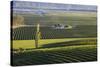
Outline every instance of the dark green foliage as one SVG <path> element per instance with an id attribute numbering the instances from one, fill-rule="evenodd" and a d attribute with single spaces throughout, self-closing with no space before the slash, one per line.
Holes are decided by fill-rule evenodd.
<path id="1" fill-rule="evenodd" d="M 83 36 L 83 38 L 87 37 L 85 38 L 90 37 L 96 37 L 97 36 L 97 32 L 96 34 L 97 30 L 95 25 L 80 25 L 78 26 L 77 26 L 71 29 L 54 29 L 50 27 L 40 27 L 41 36 L 42 38 L 40 39 L 50 39 L 65 38 L 76 38 L 74 37 L 78 38 L 78 37 L 82 38 Z M 30 40 L 35 38 L 36 28 L 37 27 L 18 27 L 20 28 L 13 29 L 13 39 L 16 40 Z"/>
<path id="2" fill-rule="evenodd" d="M 55 48 L 47 49 L 49 48 L 42 49 L 38 49 L 30 51 L 28 51 L 20 53 L 13 53 L 12 56 L 13 56 L 12 59 L 12 64 L 13 66 L 24 65 L 30 65 L 45 64 L 50 64 L 54 63 L 52 64 L 59 63 L 64 63 L 79 62 L 83 62 L 92 61 L 96 61 L 97 59 L 97 51 L 96 46 L 85 46 L 87 47 L 81 46 L 83 47 L 65 47 Z"/>

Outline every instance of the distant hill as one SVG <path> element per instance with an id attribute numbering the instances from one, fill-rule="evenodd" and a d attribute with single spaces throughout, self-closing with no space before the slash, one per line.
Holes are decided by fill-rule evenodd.
<path id="1" fill-rule="evenodd" d="M 97 10 L 97 6 L 95 5 L 85 5 L 71 4 L 66 4 L 54 3 L 50 3 L 36 2 L 31 2 L 27 1 L 29 2 L 25 1 L 12 1 L 11 4 L 12 2 L 12 6 L 10 7 L 12 7 L 14 11 L 24 11 L 22 12 L 26 11 L 29 12 L 33 12 L 37 10 L 43 10 L 43 11 L 48 10 L 52 10 L 59 11 L 57 10 L 62 11 L 83 11 L 96 12 Z"/>

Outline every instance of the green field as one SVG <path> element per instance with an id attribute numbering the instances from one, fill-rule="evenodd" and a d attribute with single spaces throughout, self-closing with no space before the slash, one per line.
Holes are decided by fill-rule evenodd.
<path id="1" fill-rule="evenodd" d="M 29 43 L 25 43 L 26 41 L 23 41 L 24 44 L 22 44 L 22 43 L 19 45 L 19 47 L 22 47 L 23 49 L 24 50 L 20 49 L 19 49 L 13 52 L 12 55 L 13 56 L 12 59 L 13 63 L 12 61 L 12 65 L 16 66 L 21 65 L 30 65 L 45 64 L 64 63 L 80 62 L 95 61 L 97 61 L 97 47 L 96 38 L 91 39 L 93 38 L 88 39 L 90 38 L 82 39 L 83 38 L 77 39 L 75 40 L 73 37 L 73 39 L 62 39 L 56 40 L 58 39 L 52 40 L 44 40 L 40 42 L 41 46 L 40 44 L 41 48 L 35 49 L 26 49 L 31 47 L 27 46 L 24 45 L 27 44 L 25 45 L 29 45 L 34 48 L 34 46 L 32 43 L 31 45 L 29 44 L 34 42 L 32 41 L 28 41 L 28 42 Z M 18 48 L 18 46 L 19 43 L 16 40 L 15 42 L 17 45 L 17 46 L 14 46 L 14 48 Z M 21 44 L 23 45 L 24 46 L 20 46 Z M 57 43 L 58 42 L 60 41 L 60 43 Z M 67 41 L 69 42 L 64 42 Z M 42 45 L 45 44 L 47 45 Z M 46 46 L 48 47 L 43 47 Z M 15 45 L 14 43 L 13 45 Z M 50 42 L 52 43 L 49 43 Z M 55 43 L 56 42 L 56 45 Z M 64 44 L 66 45 L 63 45 Z"/>
<path id="2" fill-rule="evenodd" d="M 79 24 L 80 25 L 92 25 L 90 24 L 95 25 L 96 25 L 96 23 L 97 17 L 96 19 L 97 15 L 96 12 L 69 12 L 71 11 L 67 12 L 65 12 L 59 11 L 61 12 L 50 11 L 49 13 L 43 14 L 42 16 L 32 13 L 34 14 L 18 14 L 24 17 L 25 19 L 24 23 L 27 25 L 33 25 L 39 23 L 42 25 L 49 25 L 47 26 L 54 24 L 58 24 L 59 23 L 73 25 L 75 22 L 75 25 Z"/>
<path id="3" fill-rule="evenodd" d="M 55 43 L 68 42 L 72 41 L 70 42 L 75 41 L 79 40 L 77 41 L 84 40 L 90 40 L 88 39 L 93 40 L 97 39 L 95 38 L 66 38 L 64 39 L 43 39 L 39 40 L 39 47 L 41 47 L 46 44 L 54 44 L 55 46 Z M 13 48 L 13 49 L 17 49 L 21 48 L 26 49 L 31 48 L 35 48 L 35 40 L 14 40 L 13 42 L 12 40 Z"/>

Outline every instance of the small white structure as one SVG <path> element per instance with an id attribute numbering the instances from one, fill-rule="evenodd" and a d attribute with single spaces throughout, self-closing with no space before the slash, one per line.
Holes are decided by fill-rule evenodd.
<path id="1" fill-rule="evenodd" d="M 54 29 L 71 29 L 73 27 L 71 25 L 67 25 L 59 24 L 55 24 L 51 27 Z"/>

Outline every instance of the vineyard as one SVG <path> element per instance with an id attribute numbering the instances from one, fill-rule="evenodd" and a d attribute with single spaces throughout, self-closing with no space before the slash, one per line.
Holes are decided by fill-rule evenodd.
<path id="1" fill-rule="evenodd" d="M 79 62 L 94 61 L 98 60 L 97 59 L 97 49 L 95 45 L 83 45 L 79 46 L 67 46 L 63 47 L 51 48 L 47 49 L 49 48 L 43 48 L 39 49 L 29 50 L 23 52 L 15 53 L 12 54 L 13 58 L 12 59 L 13 63 L 12 61 L 12 65 L 16 66 L 21 65 L 19 66 L 24 65 L 30 65 L 45 64 L 50 64 L 54 63 L 52 64 L 57 63 L 66 63 Z"/>
<path id="2" fill-rule="evenodd" d="M 15 66 L 32 65 L 49 64 L 61 63 L 65 63 L 82 62 L 93 61 L 97 61 L 97 40 L 96 35 L 97 37 L 96 30 L 96 26 L 88 25 L 86 26 L 82 25 L 71 29 L 54 29 L 51 27 L 40 27 L 41 36 L 39 42 L 38 48 L 36 50 L 35 45 L 35 39 L 36 31 L 36 27 L 20 27 L 13 29 L 12 35 L 13 33 L 12 39 L 13 37 L 11 53 L 12 59 L 11 65 Z"/>
<path id="3" fill-rule="evenodd" d="M 96 37 L 96 33 L 97 35 L 96 30 L 96 26 L 94 25 L 95 26 L 91 25 L 84 25 L 86 26 L 82 25 L 84 26 L 81 25 L 79 26 L 78 26 L 72 29 L 54 29 L 51 27 L 41 27 L 40 29 L 41 35 L 41 39 L 54 39 L 69 38 L 81 38 L 84 37 L 82 38 L 92 37 Z M 13 33 L 13 40 L 31 40 L 35 38 L 36 28 L 37 27 L 20 27 L 15 29 L 14 28 L 12 35 Z"/>
<path id="4" fill-rule="evenodd" d="M 89 10 L 91 11 L 68 11 L 56 10 L 52 9 L 50 10 L 44 9 L 40 10 L 32 8 L 32 11 L 28 7 L 27 11 L 23 11 L 27 9 L 25 8 L 23 9 L 20 9 L 19 11 L 13 10 L 12 20 L 11 35 L 11 56 L 12 58 L 11 65 L 15 66 L 32 65 L 48 64 L 63 63 L 83 62 L 93 61 L 97 61 L 97 25 L 96 20 L 97 22 L 97 16 L 96 12 Z M 59 28 L 54 28 L 58 26 L 56 25 L 63 25 Z M 69 26 L 72 28 L 67 28 Z M 14 9 L 18 9 L 20 8 L 16 8 Z M 29 11 L 31 11 L 32 12 L 26 12 Z M 63 27 L 64 25 L 64 28 L 60 28 Z M 19 7 L 21 7 L 20 5 Z M 20 10 L 24 10 L 22 11 Z M 38 44 L 38 48 L 37 46 Z"/>
<path id="5" fill-rule="evenodd" d="M 73 38 L 69 39 L 59 40 L 52 39 L 50 39 L 54 41 L 51 41 L 47 39 L 47 41 L 45 38 L 43 42 L 39 44 L 39 48 L 37 49 L 31 47 L 34 47 L 34 44 L 33 43 L 34 41 L 29 42 L 26 41 L 28 40 L 22 41 L 27 43 L 21 44 L 17 44 L 19 43 L 17 42 L 16 41 L 17 45 L 14 44 L 12 45 L 15 45 L 15 47 L 13 47 L 14 49 L 12 51 L 12 57 L 13 55 L 12 62 L 13 60 L 12 65 L 17 66 L 26 65 L 30 65 L 45 64 L 64 63 L 80 62 L 92 61 L 96 61 L 97 59 L 97 39 L 95 38 L 82 38 L 76 39 L 78 38 L 72 39 Z M 21 47 L 21 45 L 22 45 L 22 48 L 17 48 L 16 46 L 17 46 Z M 32 44 L 30 47 L 31 42 L 32 42 Z M 25 44 L 27 45 L 25 48 Z M 57 42 L 58 41 L 60 42 Z"/>

